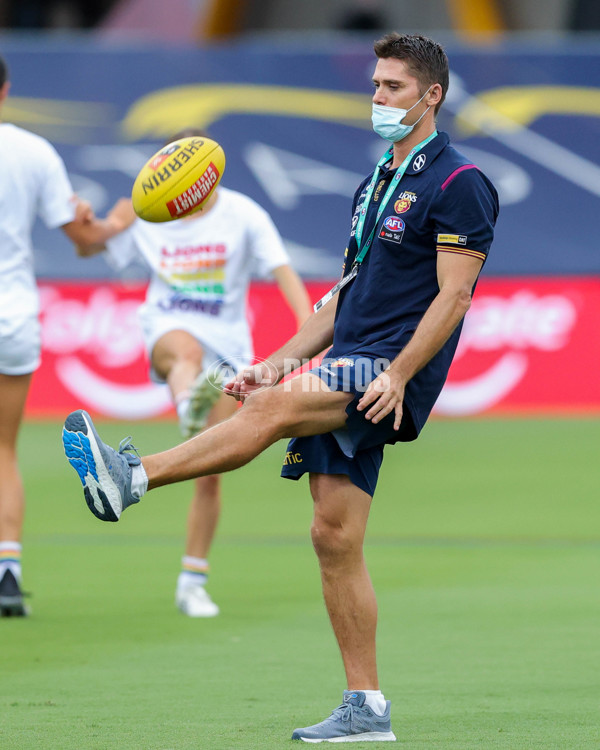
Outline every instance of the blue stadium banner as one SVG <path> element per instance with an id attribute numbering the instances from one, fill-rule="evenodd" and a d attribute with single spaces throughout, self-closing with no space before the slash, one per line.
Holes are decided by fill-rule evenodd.
<path id="1" fill-rule="evenodd" d="M 297 41 L 247 41 L 194 49 L 156 48 L 135 43 L 124 46 L 78 39 L 21 39 L 0 37 L 0 52 L 10 65 L 12 88 L 2 116 L 51 139 L 64 158 L 78 194 L 91 200 L 97 212 L 103 214 L 118 197 L 129 194 L 135 176 L 147 157 L 181 127 L 201 127 L 222 144 L 228 157 L 224 185 L 248 193 L 270 212 L 287 243 L 297 269 L 306 277 L 327 279 L 338 277 L 349 226 L 351 197 L 359 181 L 369 172 L 386 146 L 370 127 L 370 89 L 374 60 L 370 43 L 353 37 L 314 45 Z M 453 142 L 491 177 L 500 191 L 502 211 L 486 273 L 494 275 L 587 275 L 600 273 L 596 220 L 600 195 L 600 47 L 590 41 L 573 43 L 499 43 L 491 48 L 447 45 L 452 75 L 449 94 L 439 119 L 439 128 L 450 133 Z M 101 258 L 74 262 L 72 250 L 61 234 L 36 227 L 36 268 L 41 278 L 108 277 L 114 275 Z"/>

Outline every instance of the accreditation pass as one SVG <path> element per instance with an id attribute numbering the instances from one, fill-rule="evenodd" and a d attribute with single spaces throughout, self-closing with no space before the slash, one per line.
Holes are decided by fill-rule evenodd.
<path id="1" fill-rule="evenodd" d="M 359 264 L 355 263 L 348 274 L 344 276 L 318 301 L 314 305 L 314 312 L 317 312 L 328 302 L 345 286 L 356 277 L 359 269 Z"/>

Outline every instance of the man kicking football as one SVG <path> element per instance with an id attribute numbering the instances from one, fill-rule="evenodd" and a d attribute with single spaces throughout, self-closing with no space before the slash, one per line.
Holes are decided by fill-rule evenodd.
<path id="1" fill-rule="evenodd" d="M 139 458 L 126 443 L 117 452 L 102 442 L 86 412 L 74 411 L 66 420 L 62 438 L 68 459 L 81 478 L 88 507 L 100 520 L 117 521 L 125 508 L 137 502 L 150 490 L 175 482 L 239 468 L 280 438 L 292 438 L 281 475 L 295 480 L 307 472 L 314 505 L 312 539 L 320 565 L 324 599 L 343 660 L 347 681 L 342 703 L 321 723 L 294 731 L 292 737 L 306 742 L 393 741 L 389 705 L 379 687 L 376 660 L 377 603 L 363 556 L 363 539 L 385 444 L 416 439 L 445 382 L 476 281 L 491 245 L 498 208 L 497 193 L 485 175 L 451 146 L 447 135 L 436 130 L 435 118 L 448 88 L 448 61 L 440 45 L 422 36 L 390 34 L 374 44 L 377 61 L 374 73 L 373 130 L 393 144 L 355 193 L 351 234 L 342 277 L 297 334 L 263 364 L 246 369 L 225 386 L 224 391 L 245 404 L 232 418 L 166 452 Z M 280 384 L 289 364 L 312 357 L 331 346 L 320 366 Z"/>

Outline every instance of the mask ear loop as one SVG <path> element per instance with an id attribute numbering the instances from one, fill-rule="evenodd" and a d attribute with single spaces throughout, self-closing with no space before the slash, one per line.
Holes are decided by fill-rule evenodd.
<path id="1" fill-rule="evenodd" d="M 425 111 L 423 113 L 418 119 L 411 127 L 413 127 L 414 128 L 423 118 L 431 108 L 432 105 L 429 105 Z"/>
<path id="2" fill-rule="evenodd" d="M 400 121 L 400 124 L 402 124 L 407 114 L 413 109 L 422 101 L 432 88 L 433 84 L 432 84 L 416 103 L 410 107 Z M 416 126 L 420 122 L 424 115 L 428 112 L 432 105 L 429 105 L 422 115 L 418 119 L 413 125 L 412 127 Z"/>

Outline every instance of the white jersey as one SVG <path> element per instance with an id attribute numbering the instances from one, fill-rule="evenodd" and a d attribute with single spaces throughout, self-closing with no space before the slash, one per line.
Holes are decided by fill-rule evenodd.
<path id="1" fill-rule="evenodd" d="M 250 198 L 238 192 L 220 186 L 215 204 L 206 214 L 199 213 L 189 218 L 165 223 L 151 223 L 137 219 L 129 229 L 110 240 L 107 245 L 112 263 L 120 269 L 140 254 L 153 271 L 145 302 L 140 311 L 141 318 L 171 316 L 185 322 L 185 328 L 196 332 L 200 341 L 222 357 L 249 360 L 252 356 L 251 338 L 246 313 L 247 293 L 251 275 L 266 276 L 276 268 L 290 262 L 279 235 L 267 212 Z"/>
<path id="2" fill-rule="evenodd" d="M 36 216 L 40 216 L 49 228 L 56 228 L 72 221 L 75 216 L 75 204 L 73 192 L 63 161 L 50 143 L 41 137 L 8 123 L 0 123 L 0 336 L 9 335 L 26 318 L 37 315 L 39 308 L 38 295 L 34 275 L 31 233 Z"/>

